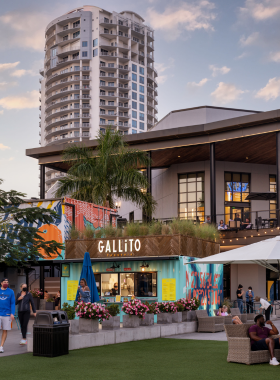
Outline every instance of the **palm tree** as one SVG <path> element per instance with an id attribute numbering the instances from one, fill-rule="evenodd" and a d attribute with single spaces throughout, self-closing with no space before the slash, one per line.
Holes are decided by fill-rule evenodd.
<path id="1" fill-rule="evenodd" d="M 100 131 L 97 139 L 98 143 L 96 150 L 94 151 L 84 146 L 71 146 L 65 150 L 63 155 L 64 161 L 71 165 L 66 177 L 59 180 L 56 196 L 61 197 L 66 195 L 70 195 L 74 198 L 80 200 L 114 208 L 114 200 L 119 199 L 133 202 L 138 206 L 143 208 L 144 213 L 151 216 L 156 207 L 156 203 L 152 196 L 147 192 L 148 184 L 147 178 L 139 168 L 145 168 L 151 163 L 149 158 L 145 152 L 131 149 L 127 145 L 119 133 L 107 129 L 103 135 Z"/>

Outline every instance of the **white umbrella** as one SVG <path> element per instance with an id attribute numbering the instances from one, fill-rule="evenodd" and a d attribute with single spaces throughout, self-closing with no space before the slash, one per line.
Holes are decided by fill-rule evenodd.
<path id="1" fill-rule="evenodd" d="M 193 263 L 218 264 L 258 264 L 273 271 L 278 273 L 280 271 L 270 264 L 280 264 L 280 236 L 272 238 L 255 243 L 231 250 L 204 258 L 195 260 L 185 264 L 185 265 Z"/>

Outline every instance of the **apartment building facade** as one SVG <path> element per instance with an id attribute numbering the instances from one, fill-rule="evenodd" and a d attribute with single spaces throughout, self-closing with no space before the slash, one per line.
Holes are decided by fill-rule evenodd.
<path id="1" fill-rule="evenodd" d="M 99 132 L 104 132 L 107 127 L 125 135 L 145 132 L 154 126 L 157 121 L 157 72 L 154 67 L 154 31 L 144 24 L 144 19 L 133 11 L 124 11 L 120 13 L 110 12 L 94 6 L 84 6 L 73 10 L 50 22 L 45 31 L 45 53 L 44 68 L 40 69 L 41 97 L 40 145 L 45 146 L 67 142 L 72 143 L 96 138 Z M 45 173 L 46 187 L 46 196 L 53 196 L 56 181 L 65 174 L 54 169 L 47 168 Z"/>

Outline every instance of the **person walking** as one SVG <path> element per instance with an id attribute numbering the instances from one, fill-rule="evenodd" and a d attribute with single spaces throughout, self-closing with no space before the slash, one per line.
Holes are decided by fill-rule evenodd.
<path id="1" fill-rule="evenodd" d="M 16 297 L 16 305 L 18 305 L 18 314 L 19 320 L 21 327 L 22 338 L 19 345 L 23 345 L 27 344 L 26 333 L 27 335 L 27 327 L 29 322 L 30 316 L 30 304 L 35 317 L 36 315 L 36 310 L 33 299 L 32 295 L 28 292 L 27 284 L 21 284 L 20 289 L 21 287 L 21 292 L 18 293 Z"/>
<path id="2" fill-rule="evenodd" d="M 2 335 L 1 340 L 0 353 L 4 353 L 4 344 L 6 340 L 7 336 L 7 331 L 11 330 L 11 323 L 14 319 L 15 309 L 15 298 L 14 293 L 9 287 L 9 282 L 7 278 L 5 278 L 1 281 L 0 296 L 0 329 L 2 329 Z"/>
<path id="3" fill-rule="evenodd" d="M 243 296 L 244 294 L 243 287 L 240 283 L 238 286 L 238 288 L 236 293 L 237 295 L 237 299 L 238 307 L 240 311 L 241 314 L 243 314 Z"/>
<path id="4" fill-rule="evenodd" d="M 81 301 L 88 303 L 86 302 L 91 302 L 90 290 L 85 279 L 84 278 L 80 280 L 80 287 L 79 285 L 78 290 L 80 294 L 79 298 L 80 300 Z"/>
<path id="5" fill-rule="evenodd" d="M 249 286 L 245 296 L 246 298 L 247 310 L 247 314 L 255 312 L 254 311 L 253 305 L 254 299 L 254 293 L 251 286 Z"/>
<path id="6" fill-rule="evenodd" d="M 271 308 L 271 304 L 264 299 L 259 297 L 260 296 L 256 296 L 255 299 L 255 301 L 260 303 L 261 304 L 260 309 L 264 309 L 265 310 L 265 314 L 266 322 L 270 320 Z"/>

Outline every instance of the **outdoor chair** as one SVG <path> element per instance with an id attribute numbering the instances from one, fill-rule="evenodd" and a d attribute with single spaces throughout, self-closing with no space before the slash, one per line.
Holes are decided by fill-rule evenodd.
<path id="1" fill-rule="evenodd" d="M 234 323 L 232 321 L 232 315 L 227 315 L 229 316 L 224 316 L 224 324 L 230 324 Z M 219 310 L 220 309 L 214 309 L 215 316 L 219 316 L 217 314 Z"/>
<path id="2" fill-rule="evenodd" d="M 217 316 L 209 317 L 206 310 L 196 310 L 196 314 L 198 321 L 198 332 L 210 332 L 214 333 L 215 332 L 224 331 L 225 317 L 223 316 Z"/>
<path id="3" fill-rule="evenodd" d="M 268 350 L 260 351 L 251 351 L 251 345 L 250 340 L 248 332 L 249 327 L 253 325 L 251 322 L 247 324 L 239 325 L 225 325 L 225 329 L 227 337 L 228 343 L 228 352 L 227 361 L 232 362 L 243 363 L 249 365 L 258 363 L 269 362 L 270 358 L 269 352 Z M 280 361 L 280 349 L 275 349 L 275 357 Z M 273 338 L 276 338 L 280 336 L 270 336 Z"/>
<path id="4" fill-rule="evenodd" d="M 247 321 L 247 315 L 245 314 L 241 314 L 239 308 L 231 308 L 231 315 L 234 316 L 238 316 L 242 322 L 242 323 L 246 323 Z"/>

